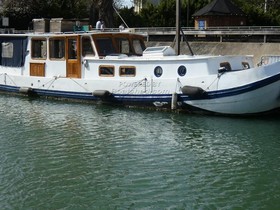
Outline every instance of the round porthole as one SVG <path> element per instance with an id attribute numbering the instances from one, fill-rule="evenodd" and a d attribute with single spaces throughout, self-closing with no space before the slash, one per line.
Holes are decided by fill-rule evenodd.
<path id="1" fill-rule="evenodd" d="M 181 76 L 185 76 L 187 72 L 187 70 L 185 66 L 180 66 L 178 69 L 178 75 Z"/>
<path id="2" fill-rule="evenodd" d="M 163 73 L 163 71 L 161 67 L 160 66 L 156 66 L 158 67 L 155 67 L 154 72 L 154 74 L 156 77 L 160 77 Z"/>

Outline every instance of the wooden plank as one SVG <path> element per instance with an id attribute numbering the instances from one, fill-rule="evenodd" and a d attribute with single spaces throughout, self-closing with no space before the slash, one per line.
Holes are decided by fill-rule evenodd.
<path id="1" fill-rule="evenodd" d="M 45 75 L 45 63 L 30 63 L 30 76 L 39 76 L 44 77 Z"/>

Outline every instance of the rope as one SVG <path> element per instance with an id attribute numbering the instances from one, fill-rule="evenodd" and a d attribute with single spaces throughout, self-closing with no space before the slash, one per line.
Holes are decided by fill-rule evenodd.
<path id="1" fill-rule="evenodd" d="M 53 79 L 40 86 L 39 89 L 47 85 L 48 83 L 49 85 L 47 88 L 48 90 L 55 81 L 56 80 L 60 78 L 63 78 L 61 77 L 54 77 Z M 85 91 L 90 92 L 90 91 L 80 84 L 71 78 L 70 78 L 72 81 L 80 87 L 84 89 Z"/>
<path id="2" fill-rule="evenodd" d="M 177 78 L 176 86 L 175 89 L 175 93 L 177 89 L 177 85 L 179 84 L 179 88 L 180 92 L 182 87 L 183 87 L 183 84 L 181 82 L 179 78 Z"/>
<path id="3" fill-rule="evenodd" d="M 50 84 L 47 89 L 51 88 L 50 87 L 54 82 L 57 78 L 56 76 L 55 78 L 49 81 L 44 84 L 43 84 L 37 88 L 39 88 L 39 89 L 43 87 L 49 83 L 50 83 Z"/>
<path id="4" fill-rule="evenodd" d="M 72 81 L 85 90 L 85 91 L 90 92 L 90 91 L 76 81 L 74 80 L 72 79 L 74 78 L 70 78 Z"/>
<path id="5" fill-rule="evenodd" d="M 210 90 L 209 89 L 211 85 L 212 86 L 216 80 L 220 79 L 220 77 L 226 72 L 221 72 L 223 73 L 218 73 L 217 78 L 215 78 L 215 79 L 206 89 Z"/>
<path id="6" fill-rule="evenodd" d="M 12 77 L 9 77 L 9 75 L 5 73 L 3 74 L 8 77 L 15 86 L 17 86 L 15 82 L 10 78 Z"/>

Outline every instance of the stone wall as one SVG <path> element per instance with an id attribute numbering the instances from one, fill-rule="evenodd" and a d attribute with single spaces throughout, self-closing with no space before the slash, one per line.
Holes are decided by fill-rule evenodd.
<path id="1" fill-rule="evenodd" d="M 189 43 L 194 53 L 194 54 L 201 55 L 209 54 L 210 55 L 253 55 L 254 57 L 254 63 L 256 64 L 260 62 L 261 58 L 261 56 L 266 55 L 280 55 L 280 43 L 248 43 L 244 42 L 240 43 L 234 42 L 191 42 Z M 169 42 L 149 42 L 148 41 L 147 46 L 172 46 L 173 43 Z M 181 46 L 181 54 L 190 54 L 186 43 L 182 41 Z"/>

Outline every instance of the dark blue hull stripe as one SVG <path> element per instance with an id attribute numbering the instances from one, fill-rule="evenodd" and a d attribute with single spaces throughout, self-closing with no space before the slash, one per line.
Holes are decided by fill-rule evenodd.
<path id="1" fill-rule="evenodd" d="M 206 100 L 220 98 L 233 96 L 242 94 L 253 91 L 266 86 L 274 83 L 279 81 L 280 79 L 280 73 L 278 74 L 273 76 L 250 84 L 234 88 L 227 89 L 214 91 L 205 92 L 201 97 L 192 98 L 186 95 L 180 95 L 180 99 L 184 101 L 187 100 Z"/>
<path id="2" fill-rule="evenodd" d="M 226 97 L 238 95 L 258 89 L 274 83 L 280 80 L 280 74 L 276 75 L 263 80 L 246 85 L 234 88 L 222 90 L 205 92 L 202 96 L 194 98 L 182 94 L 178 94 L 178 101 L 212 99 Z M 124 102 L 144 103 L 151 102 L 170 102 L 172 98 L 172 94 L 148 94 L 150 95 L 144 94 L 114 94 L 110 97 L 105 99 L 109 101 Z M 99 97 L 93 96 L 91 92 L 83 92 L 61 91 L 51 90 L 33 89 L 33 93 L 37 94 L 38 96 L 55 97 L 59 97 L 72 99 L 93 100 L 99 100 Z M 19 93 L 20 87 L 4 85 L 0 85 L 0 91 Z"/>

